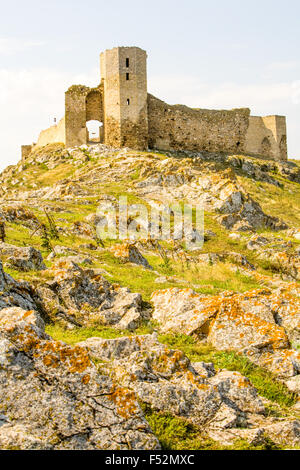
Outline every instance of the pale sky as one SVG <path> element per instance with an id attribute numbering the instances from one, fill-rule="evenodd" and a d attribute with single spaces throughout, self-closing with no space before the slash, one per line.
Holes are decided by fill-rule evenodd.
<path id="1" fill-rule="evenodd" d="M 15 0 L 1 1 L 0 33 L 0 169 L 15 163 L 20 159 L 20 145 L 35 142 L 40 130 L 49 126 L 55 118 L 62 118 L 64 110 L 64 92 L 70 85 L 79 83 L 96 86 L 100 81 L 99 62 L 99 53 L 103 50 L 117 46 L 138 46 L 148 51 L 148 91 L 171 104 L 180 103 L 199 108 L 228 109 L 239 107 L 250 107 L 253 115 L 287 115 L 289 158 L 300 158 L 299 116 L 300 112 L 300 30 L 299 26 L 300 10 L 300 0 L 253 0 L 247 3 L 240 0 L 184 0 L 153 0 L 146 2 L 139 0 L 50 0 Z"/>

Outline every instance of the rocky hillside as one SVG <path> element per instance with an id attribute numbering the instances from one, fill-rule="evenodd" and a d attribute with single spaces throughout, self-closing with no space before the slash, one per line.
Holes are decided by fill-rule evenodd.
<path id="1" fill-rule="evenodd" d="M 70 149 L 57 144 L 34 151 L 24 163 L 9 167 L 0 174 L 0 359 L 0 449 L 288 449 L 300 447 L 300 167 L 299 162 L 279 163 L 237 155 L 139 152 L 96 145 Z M 202 249 L 187 249 L 182 240 L 146 238 L 137 241 L 100 238 L 95 226 L 102 220 L 98 208 L 115 209 L 119 196 L 127 196 L 129 204 L 142 204 L 168 211 L 170 204 L 202 204 L 205 210 L 204 245 Z"/>

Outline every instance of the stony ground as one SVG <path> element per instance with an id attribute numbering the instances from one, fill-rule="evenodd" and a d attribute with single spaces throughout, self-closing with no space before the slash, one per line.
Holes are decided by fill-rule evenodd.
<path id="1" fill-rule="evenodd" d="M 55 143 L 32 153 L 26 163 L 8 167 L 0 176 L 0 258 L 0 449 L 254 449 L 300 448 L 300 192 L 300 165 L 296 161 L 284 164 L 242 156 L 214 154 L 166 154 L 114 149 L 99 145 L 70 149 Z M 168 205 L 202 204 L 205 210 L 204 245 L 202 249 L 188 249 L 181 240 L 159 240 L 149 237 L 134 242 L 100 238 L 95 226 L 103 221 L 103 209 L 110 211 L 116 208 L 119 196 L 126 195 L 129 204 L 141 204 L 168 212 Z M 138 225 L 132 213 L 126 222 L 129 228 Z"/>

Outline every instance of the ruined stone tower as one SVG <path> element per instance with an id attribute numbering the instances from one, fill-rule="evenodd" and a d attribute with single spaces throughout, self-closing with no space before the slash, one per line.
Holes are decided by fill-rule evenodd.
<path id="1" fill-rule="evenodd" d="M 137 47 L 116 47 L 100 54 L 101 71 L 101 83 L 93 89 L 82 85 L 72 85 L 65 94 L 65 116 L 60 122 L 41 132 L 36 146 L 40 147 L 50 143 L 61 142 L 68 148 L 90 143 L 101 143 L 118 148 L 127 147 L 138 150 L 156 149 L 161 150 L 186 150 L 194 152 L 224 152 L 236 154 L 247 154 L 282 161 L 287 160 L 287 139 L 286 118 L 282 116 L 251 116 L 248 108 L 225 110 L 210 110 L 198 108 L 192 108 L 182 105 L 170 105 L 147 93 L 147 52 Z M 28 146 L 23 146 L 22 150 L 23 158 L 26 159 L 31 150 Z M 91 123 L 97 127 L 98 133 L 89 129 Z"/>
<path id="2" fill-rule="evenodd" d="M 119 47 L 103 52 L 100 57 L 101 67 L 101 73 L 104 89 L 104 126 L 105 140 L 106 144 L 117 147 L 129 147 L 144 150 L 148 148 L 148 127 L 147 104 L 147 55 L 145 51 L 137 47 Z"/>

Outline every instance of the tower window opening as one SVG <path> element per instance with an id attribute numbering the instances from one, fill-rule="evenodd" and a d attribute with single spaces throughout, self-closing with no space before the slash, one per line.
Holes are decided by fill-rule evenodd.
<path id="1" fill-rule="evenodd" d="M 129 81 L 129 73 L 126 73 L 126 80 Z"/>
<path id="2" fill-rule="evenodd" d="M 129 58 L 126 58 L 126 66 L 128 69 L 129 65 Z"/>
<path id="3" fill-rule="evenodd" d="M 127 102 L 128 107 L 130 104 L 130 99 L 128 97 Z"/>

